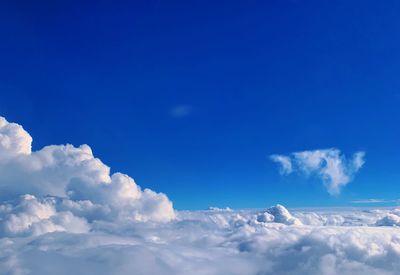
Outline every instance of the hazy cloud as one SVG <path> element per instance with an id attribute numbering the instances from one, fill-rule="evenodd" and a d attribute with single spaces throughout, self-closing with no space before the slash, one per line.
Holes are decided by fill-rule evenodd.
<path id="1" fill-rule="evenodd" d="M 185 105 L 184 104 L 180 105 L 177 105 L 172 107 L 169 111 L 170 116 L 176 118 L 180 118 L 189 116 L 192 112 L 193 107 L 189 105 Z"/>
<path id="2" fill-rule="evenodd" d="M 290 158 L 290 157 L 282 155 L 271 155 L 270 158 L 273 161 L 280 164 L 280 173 L 283 174 L 283 175 L 292 173 L 292 162 Z"/>
<path id="3" fill-rule="evenodd" d="M 368 199 L 364 199 L 350 201 L 353 203 L 360 204 L 379 203 L 396 203 L 400 201 L 398 200 L 393 200 L 377 199 L 372 198 Z"/>

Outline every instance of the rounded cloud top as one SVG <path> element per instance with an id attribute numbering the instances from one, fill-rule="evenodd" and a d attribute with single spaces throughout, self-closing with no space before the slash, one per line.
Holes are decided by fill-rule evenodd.
<path id="1" fill-rule="evenodd" d="M 32 137 L 25 131 L 21 125 L 14 123 L 9 123 L 4 117 L 0 117 L 0 157 L 6 157 L 15 156 L 21 154 L 30 154 L 31 152 Z"/>
<path id="2" fill-rule="evenodd" d="M 147 221 L 162 222 L 170 221 L 175 218 L 175 212 L 171 202 L 166 195 L 147 189 L 142 190 L 130 176 L 120 173 L 110 174 L 110 168 L 93 155 L 91 148 L 87 145 L 76 147 L 72 145 L 49 145 L 37 151 L 31 151 L 32 137 L 21 126 L 15 123 L 10 123 L 4 118 L 0 116 L 0 198 L 4 203 L 0 205 L 0 224 L 2 234 L 10 235 L 21 234 L 37 234 L 41 232 L 64 231 L 72 232 L 86 230 L 91 226 L 90 222 L 103 220 L 112 221 L 137 222 Z M 67 226 L 69 224 L 77 224 L 78 228 Z"/>
<path id="3" fill-rule="evenodd" d="M 282 223 L 288 225 L 302 225 L 302 222 L 297 218 L 293 216 L 292 215 L 285 207 L 279 204 L 278 205 L 268 208 L 265 212 L 261 213 L 258 214 L 257 219 L 258 222 L 269 222 Z"/>

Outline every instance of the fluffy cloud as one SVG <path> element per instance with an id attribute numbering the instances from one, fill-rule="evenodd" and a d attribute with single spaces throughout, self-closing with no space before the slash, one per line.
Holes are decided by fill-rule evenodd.
<path id="1" fill-rule="evenodd" d="M 23 237 L 24 225 L 18 238 L 9 237 L 0 239 L 0 270 L 5 274 L 68 274 L 75 272 L 82 274 L 130 274 L 134 272 L 140 274 L 236 274 L 254 275 L 259 274 L 305 274 L 310 275 L 325 274 L 329 275 L 372 274 L 396 274 L 400 267 L 397 259 L 400 257 L 400 240 L 397 227 L 377 225 L 378 221 L 387 216 L 398 216 L 400 210 L 363 210 L 353 211 L 343 210 L 295 211 L 291 213 L 280 204 L 263 211 L 246 210 L 238 211 L 233 210 L 187 211 L 178 212 L 176 219 L 166 223 L 146 223 L 127 224 L 111 222 L 92 222 L 92 227 L 90 231 L 77 221 L 71 222 L 75 229 L 74 233 L 64 229 L 65 222 L 55 219 L 48 225 L 42 226 L 45 230 L 33 237 Z M 32 206 L 31 216 L 41 216 L 41 218 L 27 219 L 23 223 L 38 223 L 38 220 L 47 220 L 54 216 L 57 202 L 44 200 L 31 203 L 43 205 Z M 269 220 L 259 221 L 259 217 L 266 213 L 271 216 Z M 288 223 L 292 218 L 299 222 Z M 22 198 L 29 201 L 34 198 Z"/>
<path id="2" fill-rule="evenodd" d="M 260 213 L 257 217 L 257 221 L 260 222 L 271 222 L 282 223 L 288 225 L 302 225 L 302 222 L 298 219 L 292 216 L 286 208 L 279 204 L 275 206 L 268 209 L 264 212 Z"/>
<path id="3" fill-rule="evenodd" d="M 110 168 L 94 157 L 91 149 L 87 144 L 76 147 L 69 145 L 51 145 L 37 151 L 31 152 L 32 137 L 19 125 L 8 121 L 0 117 L 0 199 L 10 201 L 12 210 L 10 213 L 4 211 L 5 218 L 0 221 L 3 226 L 3 232 L 8 234 L 39 231 L 34 228 L 44 228 L 44 232 L 59 231 L 68 231 L 75 232 L 75 229 L 62 225 L 63 221 L 79 222 L 79 218 L 84 220 L 78 228 L 85 228 L 84 222 L 87 218 L 83 213 L 87 214 L 92 218 L 108 220 L 115 220 L 122 219 L 137 222 L 151 221 L 164 222 L 175 218 L 175 213 L 172 204 L 164 194 L 147 189 L 142 190 L 129 176 L 120 173 L 110 174 Z M 75 206 L 79 205 L 81 209 L 81 217 L 75 217 L 66 205 Z M 60 213 L 58 208 L 62 206 L 65 211 Z M 58 203 L 59 199 L 63 199 L 63 206 Z M 90 213 L 96 209 L 96 214 Z M 44 202 L 41 198 L 47 198 Z"/>
<path id="4" fill-rule="evenodd" d="M 399 216 L 395 214 L 389 213 L 384 217 L 378 220 L 375 224 L 375 225 L 380 226 L 400 226 L 400 218 Z"/>
<path id="5" fill-rule="evenodd" d="M 9 236 L 14 236 L 39 235 L 51 232 L 62 231 L 73 233 L 84 233 L 89 231 L 89 226 L 86 219 L 75 216 L 70 211 L 65 211 L 57 212 L 55 205 L 55 200 L 51 198 L 46 198 L 41 201 L 31 195 L 23 195 L 15 205 L 2 205 L 0 215 L 2 222 L 0 223 L 2 227 L 2 235 Z"/>
<path id="6" fill-rule="evenodd" d="M 8 123 L 6 119 L 0 116 L 0 150 L 1 154 L 0 157 L 3 158 L 12 157 L 21 154 L 31 154 L 31 148 L 32 138 L 27 132 L 23 130 L 22 126 L 14 123 Z"/>
<path id="7" fill-rule="evenodd" d="M 166 195 L 139 187 L 129 176 L 120 173 L 110 174 L 110 169 L 94 156 L 89 146 L 55 145 L 48 146 L 38 151 L 31 152 L 32 138 L 20 125 L 9 123 L 2 117 L 0 126 L 0 274 L 20 275 L 25 274 L 133 274 L 205 274 L 212 275 L 227 274 L 250 275 L 273 274 L 281 275 L 288 274 L 326 275 L 343 274 L 397 274 L 400 269 L 400 239 L 398 235 L 400 223 L 400 209 L 354 210 L 336 210 L 290 211 L 280 204 L 263 210 L 239 210 L 212 208 L 206 211 L 175 211 Z M 320 172 L 329 175 L 359 170 L 363 162 L 363 154 L 356 154 L 352 160 L 346 162 L 339 153 L 304 153 L 276 159 L 286 161 L 284 169 L 302 169 L 308 173 Z M 343 161 L 339 166 L 337 159 Z"/>
<path id="8" fill-rule="evenodd" d="M 280 165 L 280 170 L 282 174 L 289 174 L 295 171 L 303 173 L 306 175 L 314 174 L 321 178 L 329 193 L 332 194 L 336 194 L 340 193 L 341 188 L 350 182 L 354 176 L 363 165 L 365 162 L 364 158 L 366 153 L 360 152 L 355 153 L 349 161 L 338 149 L 332 148 L 330 149 L 296 152 L 287 156 L 283 155 L 273 155 L 269 158 Z"/>

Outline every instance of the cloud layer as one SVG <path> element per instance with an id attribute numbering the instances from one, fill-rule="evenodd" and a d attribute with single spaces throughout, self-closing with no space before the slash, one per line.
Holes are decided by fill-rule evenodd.
<path id="1" fill-rule="evenodd" d="M 147 189 L 142 190 L 129 176 L 120 173 L 110 174 L 110 169 L 94 156 L 89 146 L 55 145 L 47 146 L 38 151 L 31 151 L 32 138 L 20 125 L 7 122 L 4 118 L 0 119 L 0 274 L 14 275 L 29 274 L 39 275 L 68 274 L 167 274 L 192 274 L 209 275 L 236 274 L 240 275 L 295 274 L 319 275 L 386 274 L 397 274 L 400 269 L 400 240 L 399 235 L 400 209 L 366 210 L 337 210 L 290 211 L 280 204 L 263 210 L 239 210 L 212 208 L 206 211 L 175 211 L 166 195 Z M 338 171 L 357 171 L 363 164 L 363 154 L 356 154 L 343 168 L 338 164 L 337 159 L 343 160 L 339 152 L 297 153 L 289 157 L 275 157 L 277 161 L 283 162 L 282 173 L 290 173 L 296 168 L 311 172 L 320 171 L 330 177 Z"/>
<path id="2" fill-rule="evenodd" d="M 400 245 L 399 230 L 400 210 L 341 210 L 295 211 L 291 213 L 282 206 L 275 206 L 262 211 L 237 211 L 220 209 L 205 211 L 178 211 L 176 219 L 166 223 L 153 223 L 149 222 L 133 223 L 96 221 L 86 222 L 82 219 L 71 220 L 71 215 L 61 213 L 55 217 L 53 206 L 57 202 L 51 201 L 37 201 L 33 198 L 25 197 L 14 212 L 18 218 L 9 226 L 13 226 L 12 232 L 19 232 L 17 237 L 4 237 L 0 239 L 0 271 L 4 274 L 133 274 L 241 274 L 249 275 L 270 274 L 344 275 L 357 274 L 396 274 L 399 269 Z M 28 232 L 25 227 L 21 227 L 18 219 L 25 219 L 31 223 L 36 219 L 42 219 L 41 223 L 35 222 Z M 49 225 L 60 230 L 48 232 Z"/>
<path id="3" fill-rule="evenodd" d="M 316 175 L 322 180 L 328 191 L 331 195 L 339 194 L 342 188 L 352 180 L 354 176 L 365 163 L 365 152 L 356 152 L 349 161 L 338 149 L 332 148 L 330 149 L 296 152 L 289 155 L 271 155 L 270 159 L 279 164 L 281 174 L 286 175 L 295 172 L 299 172 L 307 175 Z"/>

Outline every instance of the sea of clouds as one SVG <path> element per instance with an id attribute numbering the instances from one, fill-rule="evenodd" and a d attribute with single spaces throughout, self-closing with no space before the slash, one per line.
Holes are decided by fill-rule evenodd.
<path id="1" fill-rule="evenodd" d="M 90 146 L 51 145 L 37 151 L 31 150 L 32 138 L 21 126 L 0 117 L 0 274 L 208 274 L 311 274 L 400 274 L 400 209 L 354 209 L 294 210 L 290 212 L 283 206 L 277 205 L 261 210 L 238 210 L 211 208 L 205 211 L 176 211 L 167 195 L 139 187 L 130 176 L 119 173 L 110 174 L 110 168 L 94 157 Z M 355 155 L 351 169 L 357 169 L 362 166 L 361 155 Z M 326 152 L 318 152 L 324 158 L 333 157 Z"/>

